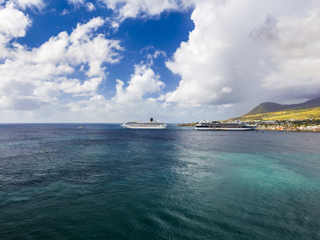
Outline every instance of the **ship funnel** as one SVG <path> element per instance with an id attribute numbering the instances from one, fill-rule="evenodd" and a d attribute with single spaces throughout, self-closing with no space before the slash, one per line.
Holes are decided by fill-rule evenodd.
<path id="1" fill-rule="evenodd" d="M 153 122 L 153 118 L 150 118 L 150 122 Z"/>

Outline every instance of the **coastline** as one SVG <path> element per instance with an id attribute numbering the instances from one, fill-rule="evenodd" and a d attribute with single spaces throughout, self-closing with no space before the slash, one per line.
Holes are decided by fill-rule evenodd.
<path id="1" fill-rule="evenodd" d="M 179 124 L 176 126 L 182 126 L 189 127 L 193 127 L 198 123 L 186 123 L 184 124 Z"/>
<path id="2" fill-rule="evenodd" d="M 272 127 L 256 127 L 255 130 L 260 131 L 277 131 L 294 132 L 320 132 L 320 128 L 319 126 L 309 127 L 311 126 L 299 128 L 288 128 L 279 126 L 275 127 L 274 126 Z M 185 124 L 179 124 L 176 126 L 183 127 L 195 127 L 196 124 L 192 123 L 187 123 Z"/>
<path id="3" fill-rule="evenodd" d="M 281 129 L 265 128 L 257 128 L 254 130 L 261 131 L 276 131 L 291 132 L 320 132 L 320 130 L 316 130 L 312 129 L 311 130 L 305 129 Z"/>

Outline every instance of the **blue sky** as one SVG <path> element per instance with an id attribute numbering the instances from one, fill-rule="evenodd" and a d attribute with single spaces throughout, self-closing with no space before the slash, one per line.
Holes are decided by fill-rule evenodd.
<path id="1" fill-rule="evenodd" d="M 320 1 L 310 0 L 255 1 L 251 0 L 236 1 L 200 0 L 6 0 L 0 0 L 0 122 L 122 122 L 133 119 L 147 120 L 151 117 L 167 122 L 190 122 L 204 119 L 220 120 L 243 115 L 262 102 L 295 103 L 318 97 L 320 92 L 320 34 L 318 30 L 320 25 Z"/>

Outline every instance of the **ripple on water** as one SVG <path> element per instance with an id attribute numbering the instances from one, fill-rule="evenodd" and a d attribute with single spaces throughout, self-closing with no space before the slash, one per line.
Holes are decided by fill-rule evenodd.
<path id="1" fill-rule="evenodd" d="M 262 134 L 254 132 L 239 133 L 223 132 L 202 132 L 182 130 L 171 125 L 168 131 L 133 131 L 122 129 L 117 125 L 98 124 L 84 125 L 80 131 L 77 125 L 42 124 L 38 125 L 20 125 L 0 126 L 0 149 L 3 154 L 0 157 L 0 239 L 316 239 L 320 238 L 320 199 L 320 173 L 319 150 L 316 143 L 320 140 L 320 134 L 296 133 L 266 132 Z"/>

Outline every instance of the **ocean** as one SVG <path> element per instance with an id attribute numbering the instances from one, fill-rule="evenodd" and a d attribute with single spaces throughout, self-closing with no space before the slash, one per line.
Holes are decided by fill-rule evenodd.
<path id="1" fill-rule="evenodd" d="M 320 134 L 304 132 L 252 131 L 242 132 L 218 131 L 194 131 L 192 127 L 179 127 L 175 124 L 168 125 L 168 130 L 137 130 L 123 129 L 117 124 L 0 124 L 0 240 L 24 239 L 161 239 L 320 239 Z"/>

